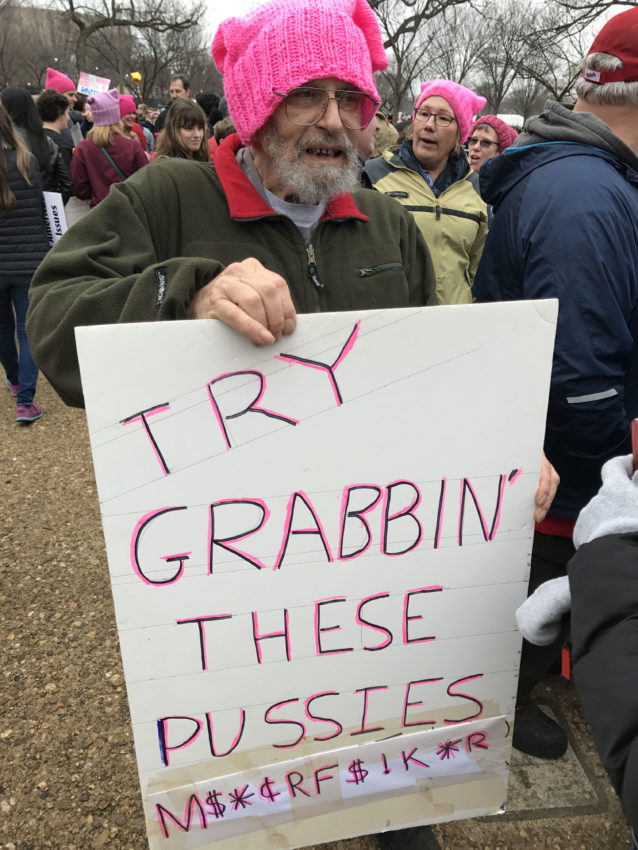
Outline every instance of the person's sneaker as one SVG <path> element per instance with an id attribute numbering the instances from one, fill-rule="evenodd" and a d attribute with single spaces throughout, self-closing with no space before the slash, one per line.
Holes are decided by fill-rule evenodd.
<path id="1" fill-rule="evenodd" d="M 522 709 L 517 709 L 514 723 L 513 738 L 513 746 L 518 750 L 532 756 L 547 759 L 556 759 L 562 756 L 567 751 L 568 741 L 566 734 L 559 724 L 542 711 L 536 706 L 526 706 Z"/>
<path id="2" fill-rule="evenodd" d="M 32 404 L 27 406 L 18 405 L 16 411 L 16 422 L 29 423 L 33 422 L 42 417 L 42 410 L 37 404 Z"/>
<path id="3" fill-rule="evenodd" d="M 6 381 L 6 385 L 12 396 L 15 397 L 17 396 L 19 389 L 19 388 L 18 384 L 15 384 L 11 382 L 7 379 Z"/>

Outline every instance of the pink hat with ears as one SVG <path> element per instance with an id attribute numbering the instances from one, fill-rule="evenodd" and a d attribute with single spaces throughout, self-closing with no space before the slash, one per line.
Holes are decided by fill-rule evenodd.
<path id="1" fill-rule="evenodd" d="M 119 94 L 120 117 L 132 113 L 137 113 L 137 109 L 133 95 L 125 95 Z"/>
<path id="2" fill-rule="evenodd" d="M 386 68 L 388 63 L 377 19 L 366 0 L 271 0 L 242 17 L 229 18 L 220 24 L 212 44 L 212 54 L 218 70 L 223 74 L 225 92 L 231 117 L 243 143 L 249 144 L 257 130 L 263 126 L 282 101 L 273 90 L 285 93 L 295 87 L 319 78 L 336 77 L 379 100 L 373 72 Z"/>
<path id="3" fill-rule="evenodd" d="M 52 89 L 61 94 L 76 90 L 76 85 L 70 78 L 52 68 L 48 67 L 45 85 L 45 89 Z"/>
<path id="4" fill-rule="evenodd" d="M 447 79 L 436 79 L 421 84 L 421 92 L 415 106 L 415 112 L 426 98 L 436 96 L 443 97 L 450 105 L 457 120 L 461 143 L 466 141 L 475 115 L 487 104 L 487 99 L 479 95 L 462 85 Z"/>

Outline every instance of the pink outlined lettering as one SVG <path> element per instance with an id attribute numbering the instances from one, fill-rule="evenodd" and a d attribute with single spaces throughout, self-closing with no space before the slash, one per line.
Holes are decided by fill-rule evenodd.
<path id="1" fill-rule="evenodd" d="M 265 569 L 266 565 L 259 559 L 233 546 L 229 545 L 229 541 L 238 541 L 246 539 L 259 531 L 268 520 L 271 513 L 265 502 L 261 499 L 254 499 L 243 498 L 239 499 L 229 499 L 221 500 L 211 504 L 209 512 L 208 547 L 208 574 L 213 575 L 214 544 L 235 555 L 258 569 Z M 261 518 L 255 527 L 244 532 L 226 537 L 217 537 L 215 530 L 215 510 L 221 506 L 236 505 L 243 505 L 246 504 L 255 505 L 261 512 Z"/>
<path id="2" fill-rule="evenodd" d="M 312 796 L 300 786 L 304 779 L 303 775 L 298 771 L 292 771 L 286 774 L 285 778 L 291 798 L 296 798 L 296 790 L 298 790 L 307 797 Z M 297 782 L 293 784 L 292 779 L 293 776 L 297 777 Z"/>
<path id="3" fill-rule="evenodd" d="M 436 720 L 410 721 L 407 720 L 407 712 L 410 707 L 415 706 L 423 705 L 423 701 L 419 700 L 410 703 L 410 690 L 413 685 L 418 685 L 434 683 L 442 680 L 442 677 L 435 677 L 422 680 L 415 680 L 407 683 L 405 694 L 402 721 L 402 728 L 414 726 L 435 725 Z"/>
<path id="4" fill-rule="evenodd" d="M 342 396 L 334 374 L 337 368 L 340 364 L 351 351 L 357 338 L 362 320 L 358 320 L 335 361 L 330 365 L 318 361 L 300 357 L 295 355 L 284 354 L 276 355 L 276 359 L 291 363 L 296 363 L 307 366 L 311 368 L 326 372 L 331 383 L 337 406 L 341 406 L 343 402 Z"/>
<path id="5" fill-rule="evenodd" d="M 139 563 L 138 552 L 140 539 L 143 532 L 149 523 L 156 518 L 169 512 L 187 510 L 186 506 L 171 506 L 149 512 L 142 517 L 138 522 L 135 527 L 131 537 L 130 552 L 130 560 L 134 573 L 145 583 L 152 586 L 165 585 L 170 585 L 177 581 L 183 573 L 185 560 L 188 560 L 189 553 L 185 553 L 178 555 L 165 556 L 161 559 L 168 563 L 174 560 L 179 561 L 179 566 L 176 573 L 170 578 L 154 580 L 147 577 L 144 573 Z"/>
<path id="6" fill-rule="evenodd" d="M 443 719 L 445 724 L 452 725 L 459 723 L 468 722 L 480 718 L 484 711 L 484 705 L 479 699 L 464 693 L 456 693 L 452 690 L 455 686 L 465 682 L 483 678 L 483 673 L 466 676 L 456 680 L 449 685 L 447 689 L 447 694 L 451 697 L 458 697 L 472 702 L 478 706 L 479 710 L 475 714 L 456 720 Z"/>
<path id="7" fill-rule="evenodd" d="M 276 797 L 280 796 L 281 792 L 274 790 L 274 780 L 273 780 L 266 776 L 263 780 L 259 787 L 259 796 L 263 799 L 271 803 L 276 802 Z"/>
<path id="8" fill-rule="evenodd" d="M 214 741 L 213 723 L 210 711 L 206 713 L 206 720 L 208 735 L 210 752 L 213 757 L 219 758 L 227 756 L 234 751 L 240 742 L 245 728 L 246 714 L 244 709 L 240 707 L 240 720 L 239 729 L 228 750 L 224 752 L 217 752 L 215 748 Z"/>
<path id="9" fill-rule="evenodd" d="M 511 471 L 508 477 L 508 482 L 510 485 L 514 484 L 522 472 L 522 468 L 516 468 Z"/>
<path id="10" fill-rule="evenodd" d="M 401 751 L 404 767 L 407 772 L 409 769 L 409 763 L 413 763 L 420 766 L 425 768 L 429 768 L 428 764 L 414 757 L 414 753 L 419 749 L 415 747 L 406 755 L 405 751 Z"/>
<path id="11" fill-rule="evenodd" d="M 141 421 L 150 442 L 155 455 L 164 475 L 168 476 L 170 472 L 152 432 L 146 418 L 148 416 L 154 415 L 165 410 L 169 410 L 170 406 L 168 402 L 140 411 L 120 421 L 123 426 L 139 420 Z"/>
<path id="12" fill-rule="evenodd" d="M 322 771 L 333 770 L 339 767 L 337 762 L 333 764 L 327 765 L 316 769 L 314 772 L 314 779 L 316 791 L 317 795 L 321 795 L 320 782 L 329 780 L 335 778 L 334 773 L 327 776 L 318 776 Z"/>
<path id="13" fill-rule="evenodd" d="M 188 833 L 191 829 L 191 823 L 193 819 L 193 809 L 196 808 L 199 821 L 199 825 L 202 830 L 207 829 L 207 817 L 202 803 L 197 795 L 192 793 L 187 802 L 183 822 L 172 812 L 162 804 L 157 803 L 155 808 L 158 821 L 163 837 L 168 838 L 169 834 L 168 825 L 166 821 L 167 816 L 182 832 Z"/>
<path id="14" fill-rule="evenodd" d="M 203 671 L 208 670 L 206 643 L 206 638 L 204 622 L 229 619 L 233 618 L 231 614 L 220 614 L 218 615 L 212 615 L 183 619 L 175 621 L 179 625 L 189 623 L 197 623 L 199 635 L 200 651 L 201 662 Z"/>
<path id="15" fill-rule="evenodd" d="M 195 717 L 175 715 L 162 717 L 157 720 L 157 725 L 160 753 L 162 762 L 165 766 L 169 766 L 170 762 L 169 753 L 176 750 L 182 749 L 193 744 L 200 734 L 202 727 L 202 722 Z M 184 720 L 191 721 L 197 726 L 194 732 L 178 745 L 170 746 L 167 743 L 167 723 L 171 720 Z"/>
<path id="16" fill-rule="evenodd" d="M 304 738 L 306 734 L 306 728 L 304 724 L 298 721 L 287 719 L 271 719 L 269 716 L 271 712 L 283 706 L 299 702 L 299 697 L 281 701 L 270 706 L 266 711 L 264 715 L 265 722 L 272 725 L 279 724 L 283 724 L 294 725 L 300 727 L 301 731 L 298 738 L 294 742 L 286 744 L 273 744 L 272 746 L 276 748 L 292 748 L 298 745 Z"/>
<path id="17" fill-rule="evenodd" d="M 423 532 L 421 523 L 414 514 L 421 501 L 421 494 L 417 485 L 412 482 L 405 480 L 397 480 L 387 486 L 384 499 L 383 520 L 380 549 L 381 553 L 390 557 L 400 556 L 410 551 L 415 548 L 420 544 Z M 394 552 L 388 551 L 387 541 L 389 524 L 393 521 L 406 516 L 409 516 L 417 526 L 418 532 L 414 541 L 401 550 Z M 392 494 L 395 488 L 404 485 L 412 488 L 415 493 L 415 496 L 411 504 L 407 508 L 401 509 L 395 513 L 390 513 Z"/>
<path id="18" fill-rule="evenodd" d="M 466 752 L 471 753 L 473 749 L 479 748 L 480 749 L 489 749 L 489 744 L 487 744 L 487 733 L 481 731 L 477 731 L 466 736 L 465 742 Z"/>
<path id="19" fill-rule="evenodd" d="M 358 625 L 367 627 L 381 632 L 385 634 L 387 639 L 382 643 L 373 647 L 363 646 L 364 651 L 377 651 L 383 649 L 391 644 L 393 640 L 393 634 L 388 628 L 371 622 L 361 616 L 361 612 L 364 606 L 375 600 L 385 598 L 389 598 L 389 592 L 385 592 L 372 595 L 362 600 L 358 605 L 355 618 Z"/>
<path id="20" fill-rule="evenodd" d="M 315 601 L 314 622 L 316 652 L 317 656 L 324 655 L 352 652 L 354 648 L 323 649 L 321 645 L 321 633 L 340 630 L 343 628 L 339 625 L 327 627 L 321 627 L 320 622 L 320 610 L 322 606 L 342 602 L 346 602 L 347 597 L 333 597 Z"/>
<path id="21" fill-rule="evenodd" d="M 312 721 L 330 723 L 334 724 L 337 728 L 337 732 L 331 735 L 325 736 L 314 736 L 312 740 L 319 741 L 327 741 L 339 736 L 343 730 L 343 726 L 337 720 L 316 715 L 311 713 L 310 706 L 313 701 L 324 696 L 338 696 L 340 692 L 332 691 L 325 691 L 312 695 L 306 699 L 305 706 L 305 713 L 307 718 Z"/>
<path id="22" fill-rule="evenodd" d="M 281 631 L 259 634 L 258 616 L 256 611 L 252 611 L 253 642 L 254 641 L 258 664 L 262 663 L 261 641 L 282 637 L 285 639 L 286 657 L 287 662 L 291 660 L 291 654 L 289 628 L 289 613 L 287 609 L 284 609 L 284 629 Z"/>
<path id="23" fill-rule="evenodd" d="M 490 530 L 488 531 L 487 524 L 483 515 L 480 504 L 470 480 L 466 478 L 462 478 L 460 482 L 460 501 L 458 535 L 458 545 L 462 546 L 462 536 L 465 505 L 467 491 L 469 490 L 477 512 L 480 522 L 484 539 L 487 543 L 493 540 L 500 522 L 500 517 L 503 498 L 506 480 L 506 476 L 500 475 L 499 477 L 497 501 Z"/>
<path id="24" fill-rule="evenodd" d="M 386 775 L 391 774 L 392 770 L 388 765 L 386 754 L 382 753 L 381 756 L 384 766 L 383 774 Z"/>
<path id="25" fill-rule="evenodd" d="M 299 490 L 292 493 L 287 504 L 286 511 L 286 516 L 282 543 L 273 569 L 276 571 L 281 567 L 291 535 L 300 534 L 310 534 L 319 535 L 319 536 L 329 563 L 334 561 L 323 526 L 309 498 L 304 491 Z M 309 528 L 291 529 L 297 499 L 301 500 L 311 514 L 315 524 L 315 528 Z"/>
<path id="26" fill-rule="evenodd" d="M 425 619 L 420 615 L 410 616 L 408 612 L 410 600 L 412 596 L 425 593 L 440 592 L 443 590 L 443 586 L 430 586 L 407 591 L 404 597 L 403 614 L 403 645 L 414 643 L 418 643 L 431 641 L 436 639 L 434 635 L 417 638 L 408 638 L 408 623 L 412 621 Z"/>
<path id="27" fill-rule="evenodd" d="M 447 480 L 444 476 L 441 481 L 441 488 L 439 498 L 439 503 L 437 513 L 437 520 L 434 538 L 434 547 L 435 549 L 439 548 L 442 530 L 442 520 L 444 511 L 446 491 Z"/>
<path id="28" fill-rule="evenodd" d="M 342 561 L 352 559 L 361 555 L 367 551 L 371 544 L 372 538 L 372 533 L 365 515 L 374 509 L 381 499 L 382 489 L 375 485 L 359 484 L 345 487 L 342 496 L 340 518 L 339 551 L 338 560 Z M 356 551 L 344 556 L 343 550 L 346 521 L 352 518 L 357 518 L 365 532 L 367 539 L 366 543 Z M 352 493 L 361 490 L 371 490 L 376 495 L 372 502 L 360 510 L 350 511 L 349 506 L 350 498 Z"/>
<path id="29" fill-rule="evenodd" d="M 241 370 L 221 374 L 207 384 L 207 388 L 212 407 L 228 451 L 231 447 L 230 439 L 224 420 L 236 419 L 248 413 L 259 413 L 268 417 L 279 420 L 293 426 L 299 424 L 299 420 L 288 417 L 274 411 L 258 406 L 265 391 L 266 385 L 266 379 L 262 372 L 255 370 Z M 238 375 L 251 375 L 257 377 L 259 384 L 259 391 L 253 400 L 248 406 L 237 412 L 226 416 L 222 414 L 212 389 L 213 385 Z"/>
<path id="30" fill-rule="evenodd" d="M 350 733 L 351 736 L 354 736 L 382 730 L 386 727 L 380 726 L 366 728 L 368 705 L 368 693 L 374 691 L 387 690 L 389 686 L 371 686 L 355 690 L 354 693 L 363 693 L 364 695 L 363 713 L 362 714 L 361 729 Z"/>

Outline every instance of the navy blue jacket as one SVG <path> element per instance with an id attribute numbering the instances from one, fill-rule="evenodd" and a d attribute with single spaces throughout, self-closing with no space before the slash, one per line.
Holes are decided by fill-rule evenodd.
<path id="1" fill-rule="evenodd" d="M 629 416 L 638 416 L 638 411 L 626 411 L 624 390 L 626 375 L 634 343 L 630 326 L 638 300 L 638 172 L 614 153 L 580 142 L 545 141 L 513 149 L 486 162 L 479 173 L 482 198 L 494 207 L 494 218 L 472 290 L 477 301 L 559 298 L 559 313 L 546 428 L 545 452 L 562 479 L 549 515 L 573 519 L 599 488 L 602 462 L 630 451 Z M 560 106 L 561 120 L 578 128 L 582 120 L 584 138 L 588 138 L 587 123 L 597 122 L 615 139 L 607 126 L 590 114 L 572 113 Z"/>

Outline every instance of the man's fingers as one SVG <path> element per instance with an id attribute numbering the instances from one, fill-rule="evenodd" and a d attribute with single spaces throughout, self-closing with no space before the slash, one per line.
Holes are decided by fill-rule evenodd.
<path id="1" fill-rule="evenodd" d="M 263 323 L 253 318 L 244 310 L 230 300 L 226 299 L 218 302 L 216 306 L 216 317 L 235 330 L 245 336 L 256 345 L 260 345 L 271 344 L 275 342 L 275 336 L 265 327 Z"/>

